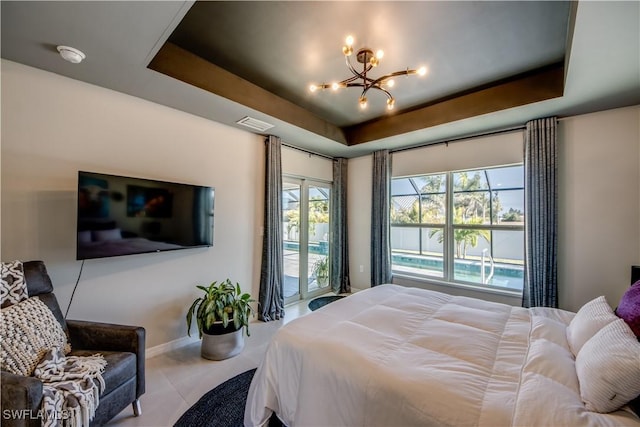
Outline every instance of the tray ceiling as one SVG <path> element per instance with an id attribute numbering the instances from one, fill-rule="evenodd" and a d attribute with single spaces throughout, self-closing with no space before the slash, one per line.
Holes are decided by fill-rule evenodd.
<path id="1" fill-rule="evenodd" d="M 136 96 L 232 126 L 245 116 L 275 125 L 267 131 L 294 145 L 329 155 L 353 157 L 379 149 L 404 147 L 521 125 L 526 121 L 540 116 L 577 114 L 640 103 L 640 7 L 638 2 L 564 2 L 560 1 L 494 2 L 365 2 L 99 1 L 1 1 L 2 58 Z M 398 78 L 391 94 L 396 98 L 396 110 L 386 114 L 384 96 L 369 95 L 369 109 L 358 109 L 358 89 L 309 93 L 308 84 L 342 80 L 349 75 L 340 49 L 349 33 L 356 39 L 354 46 L 385 50 L 381 65 L 372 71 L 376 75 L 424 65 L 430 70 L 425 77 Z M 74 66 L 62 60 L 54 47 L 61 44 L 77 47 L 88 55 L 85 61 Z"/>

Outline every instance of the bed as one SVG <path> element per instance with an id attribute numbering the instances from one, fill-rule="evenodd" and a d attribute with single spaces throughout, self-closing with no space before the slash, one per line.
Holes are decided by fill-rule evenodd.
<path id="1" fill-rule="evenodd" d="M 561 310 L 540 308 L 528 309 L 398 285 L 383 285 L 355 293 L 285 325 L 274 336 L 252 381 L 245 409 L 245 426 L 265 426 L 273 412 L 288 426 L 553 426 L 639 426 L 640 420 L 627 405 L 607 414 L 590 411 L 581 398 L 578 371 L 585 379 L 602 370 L 597 364 L 577 363 L 571 348 L 579 338 L 583 339 L 581 352 L 593 347 L 587 338 L 596 332 L 575 331 L 572 340 L 567 340 L 567 330 L 576 314 Z M 624 384 L 625 393 L 640 393 L 640 375 L 631 384 Z M 632 354 L 631 364 L 640 373 L 640 352 Z"/>

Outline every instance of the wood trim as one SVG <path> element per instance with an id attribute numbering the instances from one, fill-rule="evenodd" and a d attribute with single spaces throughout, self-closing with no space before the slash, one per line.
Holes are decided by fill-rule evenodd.
<path id="1" fill-rule="evenodd" d="M 347 143 L 344 133 L 339 127 L 320 118 L 299 106 L 272 93 L 217 66 L 194 54 L 170 42 L 166 42 L 147 66 L 151 69 L 246 106 L 314 133 L 343 144 Z"/>
<path id="2" fill-rule="evenodd" d="M 565 68 L 563 61 L 527 73 L 447 97 L 413 109 L 360 124 L 342 128 L 322 119 L 301 107 L 227 71 L 212 63 L 170 42 L 166 42 L 148 65 L 149 68 L 283 121 L 334 141 L 351 146 L 415 131 L 452 122 L 562 96 L 564 88 Z"/>
<path id="3" fill-rule="evenodd" d="M 361 124 L 352 126 L 344 129 L 349 145 L 355 145 L 444 124 L 451 122 L 528 104 L 562 96 L 564 88 L 564 64 L 560 62 L 555 64 L 487 86 L 446 98 L 415 109 Z"/>

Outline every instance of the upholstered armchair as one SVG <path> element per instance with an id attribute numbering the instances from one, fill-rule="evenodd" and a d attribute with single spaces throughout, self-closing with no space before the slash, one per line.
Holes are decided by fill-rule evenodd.
<path id="1" fill-rule="evenodd" d="M 102 354 L 108 363 L 102 375 L 105 383 L 91 426 L 101 426 L 132 403 L 133 413 L 137 416 L 141 414 L 139 398 L 145 392 L 145 329 L 141 327 L 72 320 L 65 320 L 55 296 L 50 278 L 42 261 L 30 261 L 23 264 L 29 297 L 37 296 L 49 307 L 69 338 L 72 349 L 70 355 L 84 356 L 98 353 Z M 1 426 L 40 426 L 41 420 L 37 416 L 42 400 L 42 383 L 36 378 L 17 375 L 1 370 Z"/>

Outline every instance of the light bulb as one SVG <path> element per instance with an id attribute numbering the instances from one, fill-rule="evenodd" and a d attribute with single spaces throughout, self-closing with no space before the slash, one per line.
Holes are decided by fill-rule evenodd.
<path id="1" fill-rule="evenodd" d="M 395 100 L 394 98 L 390 98 L 388 99 L 387 100 L 387 109 L 392 111 L 395 105 Z"/>
<path id="2" fill-rule="evenodd" d="M 339 85 L 337 82 L 333 82 L 331 87 L 334 91 L 338 90 L 340 86 Z"/>
<path id="3" fill-rule="evenodd" d="M 420 67 L 417 72 L 418 74 L 418 75 L 422 76 L 426 75 L 427 71 L 426 67 L 422 66 L 424 67 Z"/>
<path id="4" fill-rule="evenodd" d="M 354 41 L 353 37 L 350 35 L 346 38 L 345 42 L 346 44 L 347 45 L 343 46 L 343 53 L 345 56 L 349 56 L 353 53 L 353 49 L 352 46 Z"/>
<path id="5" fill-rule="evenodd" d="M 394 87 L 395 83 L 396 82 L 392 79 L 385 81 L 385 85 L 390 88 Z"/>
<path id="6" fill-rule="evenodd" d="M 372 66 L 375 67 L 379 64 L 379 61 L 377 57 L 376 56 L 372 56 L 369 61 Z"/>
<path id="7" fill-rule="evenodd" d="M 310 92 L 314 92 L 318 89 L 317 85 L 313 84 L 312 83 L 309 87 Z"/>
<path id="8" fill-rule="evenodd" d="M 361 109 L 365 109 L 367 106 L 367 98 L 363 96 L 359 98 L 359 104 Z"/>
<path id="9" fill-rule="evenodd" d="M 378 50 L 376 53 L 376 58 L 379 60 L 383 58 L 384 54 L 383 50 Z"/>

